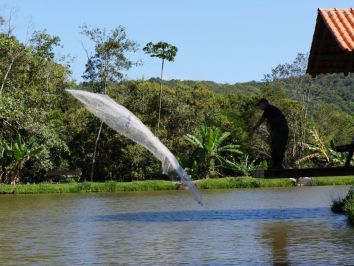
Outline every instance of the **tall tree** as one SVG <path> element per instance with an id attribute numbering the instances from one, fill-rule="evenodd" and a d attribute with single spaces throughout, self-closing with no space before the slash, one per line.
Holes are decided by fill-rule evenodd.
<path id="1" fill-rule="evenodd" d="M 146 54 L 150 54 L 151 57 L 157 57 L 161 59 L 162 59 L 161 71 L 160 80 L 160 87 L 159 104 L 158 119 L 157 128 L 157 132 L 159 132 L 160 121 L 161 117 L 162 99 L 162 92 L 163 76 L 164 62 L 165 60 L 170 61 L 174 61 L 174 59 L 176 55 L 178 50 L 177 47 L 165 42 L 159 42 L 155 44 L 151 42 L 150 42 L 146 44 L 146 45 L 143 49 L 143 50 Z"/>
<path id="2" fill-rule="evenodd" d="M 45 31 L 35 31 L 30 39 L 31 52 L 33 59 L 30 65 L 29 82 L 30 85 L 37 84 L 41 82 L 45 84 L 45 88 L 48 89 L 50 82 L 50 80 L 53 74 L 56 64 L 52 64 L 55 62 L 55 56 L 54 49 L 61 46 L 59 37 L 50 35 Z"/>
<path id="3" fill-rule="evenodd" d="M 26 46 L 18 42 L 14 36 L 9 37 L 5 35 L 0 33 L 0 55 L 2 58 L 0 65 L 0 95 L 4 91 L 6 84 L 9 79 L 11 72 L 16 64 L 20 59 L 26 52 Z"/>
<path id="4" fill-rule="evenodd" d="M 299 146 L 294 146 L 293 155 L 298 154 L 301 158 L 305 151 L 304 149 L 305 145 L 308 141 L 309 119 L 309 110 L 313 96 L 312 93 L 312 88 L 314 84 L 314 80 L 308 75 L 306 75 L 306 71 L 308 60 L 308 54 L 299 53 L 292 63 L 279 64 L 274 68 L 272 69 L 271 74 L 264 75 L 264 81 L 268 84 L 274 85 L 291 92 L 291 97 L 296 99 L 301 103 L 302 113 L 302 119 L 298 123 L 298 130 L 294 130 L 292 135 L 294 142 L 299 144 Z"/>
<path id="5" fill-rule="evenodd" d="M 94 52 L 91 54 L 87 54 L 88 58 L 86 65 L 86 69 L 82 77 L 94 85 L 95 91 L 106 94 L 107 92 L 107 87 L 109 82 L 116 83 L 120 81 L 124 76 L 122 71 L 130 69 L 134 65 L 138 64 L 138 62 L 134 62 L 128 59 L 125 53 L 137 51 L 138 47 L 137 43 L 128 39 L 124 26 L 119 26 L 109 32 L 104 28 L 91 28 L 85 25 L 81 27 L 81 33 L 90 39 L 94 44 Z M 98 147 L 102 130 L 103 122 L 101 121 L 97 131 L 97 135 L 95 140 L 90 177 L 91 181 L 93 181 Z"/>

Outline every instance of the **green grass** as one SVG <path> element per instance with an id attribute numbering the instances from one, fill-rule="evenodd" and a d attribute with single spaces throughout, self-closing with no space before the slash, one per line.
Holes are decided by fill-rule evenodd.
<path id="1" fill-rule="evenodd" d="M 294 185 L 288 178 L 270 179 L 258 179 L 247 177 L 227 177 L 225 178 L 206 179 L 197 181 L 197 184 L 200 189 L 221 189 L 244 188 L 272 187 L 290 187 Z M 346 176 L 344 177 L 314 177 L 312 180 L 312 185 L 316 186 L 335 185 L 354 185 L 354 176 Z"/>
<path id="2" fill-rule="evenodd" d="M 348 217 L 349 223 L 350 221 L 353 225 L 354 223 L 354 186 L 352 186 L 347 195 L 342 199 L 333 200 L 331 208 L 333 212 L 339 213 L 343 213 L 347 215 Z"/>
<path id="3" fill-rule="evenodd" d="M 317 177 L 313 178 L 312 185 L 322 186 L 333 185 L 354 185 L 354 176 L 341 176 L 337 177 Z"/>
<path id="4" fill-rule="evenodd" d="M 73 183 L 55 184 L 48 183 L 32 184 L 20 184 L 16 185 L 0 184 L 0 194 L 21 194 L 56 193 L 67 193 L 90 192 L 108 192 L 131 191 L 146 191 L 169 190 L 175 190 L 179 188 L 179 185 L 175 183 L 167 181 L 155 180 L 149 181 L 123 182 L 114 182 L 114 181 L 102 183 L 94 182 Z"/>
<path id="5" fill-rule="evenodd" d="M 223 189 L 244 188 L 248 188 L 271 187 L 292 187 L 292 182 L 288 179 L 258 179 L 247 177 L 228 177 L 224 178 L 206 179 L 197 181 L 198 188 L 203 189 Z"/>
<path id="6" fill-rule="evenodd" d="M 50 193 L 68 193 L 91 192 L 108 192 L 131 191 L 150 191 L 173 190 L 184 189 L 178 183 L 174 182 L 158 180 L 151 180 L 147 181 L 125 182 L 117 182 L 113 181 L 102 183 L 94 182 L 72 183 L 53 184 L 51 183 L 27 184 L 12 185 L 4 184 L 0 184 L 0 194 L 27 194 Z M 246 188 L 273 187 L 291 187 L 292 183 L 288 178 L 279 179 L 258 179 L 247 177 L 226 177 L 224 178 L 220 178 L 199 180 L 196 182 L 199 189 L 223 189 Z M 313 185 L 354 185 L 354 176 L 350 177 L 318 177 L 313 179 Z"/>

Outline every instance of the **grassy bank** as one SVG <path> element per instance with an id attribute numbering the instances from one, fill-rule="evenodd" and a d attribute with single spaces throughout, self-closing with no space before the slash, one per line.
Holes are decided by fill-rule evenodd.
<path id="1" fill-rule="evenodd" d="M 209 179 L 197 181 L 198 187 L 202 189 L 220 189 L 243 188 L 248 188 L 271 187 L 290 187 L 294 185 L 290 180 L 286 178 L 276 179 L 261 179 L 242 177 L 234 178 L 236 177 L 226 177 L 228 178 Z M 316 177 L 312 179 L 312 185 L 316 186 L 335 185 L 354 185 L 354 176 L 345 176 L 343 177 Z"/>
<path id="2" fill-rule="evenodd" d="M 103 183 L 95 183 L 91 182 L 75 183 L 53 184 L 48 183 L 32 184 L 26 184 L 12 185 L 0 184 L 0 194 L 23 194 L 46 193 L 67 193 L 90 192 L 108 192 L 131 191 L 150 191 L 173 190 L 184 189 L 179 184 L 175 182 L 156 180 L 152 180 L 150 181 L 124 182 L 116 182 L 112 181 Z M 288 179 L 259 179 L 244 177 L 224 177 L 226 178 L 206 179 L 196 181 L 198 188 L 203 189 L 222 189 L 245 188 L 276 187 L 292 187 L 292 182 Z M 313 179 L 312 184 L 315 185 L 354 185 L 354 176 L 349 177 L 318 177 Z"/>
<path id="3" fill-rule="evenodd" d="M 354 186 L 352 186 L 348 193 L 346 197 L 342 199 L 334 200 L 331 207 L 332 211 L 338 213 L 343 213 L 347 215 L 350 222 L 354 224 Z"/>
<path id="4" fill-rule="evenodd" d="M 67 193 L 90 192 L 108 192 L 131 191 L 146 191 L 169 190 L 174 190 L 178 189 L 179 185 L 175 183 L 167 181 L 155 180 L 150 181 L 132 182 L 115 182 L 113 181 L 101 183 L 95 182 L 71 183 L 55 184 L 50 183 L 28 184 L 11 185 L 3 184 L 0 185 L 0 194 L 24 194 L 47 193 Z"/>
<path id="5" fill-rule="evenodd" d="M 248 188 L 271 187 L 292 187 L 292 182 L 288 179 L 260 179 L 245 177 L 225 177 L 227 178 L 207 179 L 197 181 L 198 188 L 203 189 L 222 189 L 243 188 Z"/>

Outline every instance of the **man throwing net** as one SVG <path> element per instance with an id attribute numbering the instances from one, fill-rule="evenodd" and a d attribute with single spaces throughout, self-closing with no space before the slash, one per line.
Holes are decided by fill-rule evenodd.
<path id="1" fill-rule="evenodd" d="M 256 104 L 260 109 L 264 111 L 262 117 L 258 121 L 251 129 L 251 135 L 263 122 L 267 121 L 271 141 L 270 148 L 271 146 L 272 166 L 268 169 L 283 169 L 283 164 L 289 132 L 287 121 L 285 117 L 281 111 L 276 107 L 270 104 L 267 99 L 263 98 Z"/>

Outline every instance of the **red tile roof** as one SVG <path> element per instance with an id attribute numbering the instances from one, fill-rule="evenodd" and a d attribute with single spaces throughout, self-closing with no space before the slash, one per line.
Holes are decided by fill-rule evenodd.
<path id="1" fill-rule="evenodd" d="M 312 42 L 307 71 L 310 75 L 315 76 L 319 74 L 336 73 L 343 73 L 346 75 L 349 73 L 354 73 L 354 8 L 341 9 L 334 8 L 330 9 L 318 9 L 318 14 L 314 33 Z"/>
<path id="2" fill-rule="evenodd" d="M 319 8 L 319 13 L 323 18 L 328 27 L 333 34 L 335 38 L 338 42 L 342 49 L 350 51 L 354 50 L 354 8 L 343 9 L 339 9 L 335 8 L 331 9 L 323 9 Z"/>

